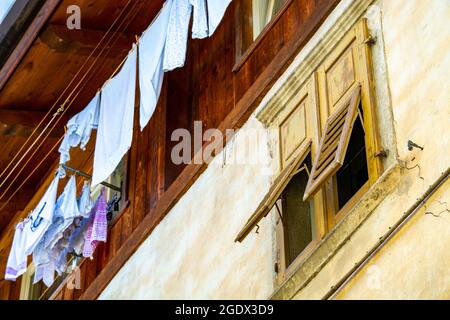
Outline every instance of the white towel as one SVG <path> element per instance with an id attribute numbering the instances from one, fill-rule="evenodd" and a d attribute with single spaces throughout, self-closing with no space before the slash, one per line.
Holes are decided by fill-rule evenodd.
<path id="1" fill-rule="evenodd" d="M 208 23 L 206 5 L 206 0 L 190 0 L 190 2 L 193 7 L 193 17 L 192 34 L 192 38 L 202 39 L 208 37 L 209 33 L 208 27 Z"/>
<path id="2" fill-rule="evenodd" d="M 164 48 L 166 41 L 166 36 L 171 8 L 173 2 L 170 0 L 165 3 L 154 23 L 145 31 L 140 40 L 138 45 L 139 55 L 139 70 L 140 92 L 140 127 L 142 131 L 148 123 L 156 108 L 160 94 L 164 76 L 163 63 Z"/>
<path id="3" fill-rule="evenodd" d="M 85 148 L 90 139 L 92 129 L 96 129 L 98 126 L 100 99 L 100 95 L 98 92 L 85 109 L 71 118 L 67 124 L 67 131 L 59 149 L 59 153 L 61 154 L 60 163 L 61 164 L 67 163 L 70 159 L 70 148 L 76 147 L 80 145 L 81 150 L 85 150 Z"/>
<path id="4" fill-rule="evenodd" d="M 209 35 L 212 36 L 222 19 L 228 6 L 231 2 L 231 0 L 207 0 L 208 8 L 209 30 Z"/>
<path id="5" fill-rule="evenodd" d="M 133 133 L 134 111 L 135 103 L 137 56 L 136 46 L 133 46 L 126 61 L 119 73 L 106 84 L 101 93 L 101 98 L 99 122 L 97 133 L 93 170 L 92 187 L 94 187 L 105 180 L 111 175 L 131 146 Z"/>
<path id="6" fill-rule="evenodd" d="M 192 11 L 192 6 L 188 0 L 173 0 L 173 2 L 170 13 L 166 39 L 163 67 L 164 71 L 169 71 L 184 66 L 186 57 L 188 35 L 190 19 Z"/>

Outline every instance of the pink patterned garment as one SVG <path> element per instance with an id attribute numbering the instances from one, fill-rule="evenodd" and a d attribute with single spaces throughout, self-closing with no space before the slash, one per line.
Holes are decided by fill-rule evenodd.
<path id="1" fill-rule="evenodd" d="M 107 238 L 107 205 L 105 197 L 105 189 L 103 188 L 100 195 L 93 208 L 91 212 L 91 216 L 85 240 L 83 251 L 83 256 L 88 258 L 92 256 L 97 246 L 98 242 L 106 242 Z"/>

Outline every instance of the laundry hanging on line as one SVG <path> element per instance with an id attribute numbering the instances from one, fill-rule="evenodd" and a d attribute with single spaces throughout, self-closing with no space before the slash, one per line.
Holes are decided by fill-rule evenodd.
<path id="1" fill-rule="evenodd" d="M 119 73 L 113 78 L 107 82 L 101 94 L 99 122 L 98 127 L 94 155 L 92 186 L 96 186 L 108 178 L 116 168 L 131 146 L 133 133 L 136 81 L 137 55 L 136 45 L 134 45 Z"/>
<path id="2" fill-rule="evenodd" d="M 119 73 L 112 79 L 107 82 L 85 109 L 71 119 L 67 126 L 68 130 L 59 150 L 61 154 L 61 164 L 66 163 L 70 158 L 70 148 L 80 145 L 83 150 L 89 140 L 92 129 L 97 129 L 97 139 L 95 147 L 94 164 L 92 186 L 96 186 L 107 178 L 112 173 L 131 146 L 134 114 L 135 90 L 135 78 L 137 54 L 139 55 L 140 114 L 139 119 L 141 131 L 145 128 L 153 114 L 159 99 L 164 75 L 164 71 L 169 71 L 183 66 L 185 62 L 190 19 L 193 14 L 192 38 L 201 38 L 212 35 L 220 22 L 231 0 L 167 0 L 163 6 L 154 22 L 145 31 L 139 41 L 137 50 L 133 47 Z"/>
<path id="3" fill-rule="evenodd" d="M 44 279 L 44 283 L 49 286 L 53 283 L 55 266 L 60 251 L 56 245 L 63 237 L 64 231 L 72 224 L 74 219 L 80 215 L 76 195 L 76 179 L 73 175 L 69 180 L 63 192 L 59 197 L 55 205 L 55 210 L 53 220 L 51 225 L 41 239 L 35 250 L 33 252 L 33 263 L 35 267 L 35 271 L 34 284 L 43 279 Z"/>
<path id="4" fill-rule="evenodd" d="M 97 137 L 95 147 L 92 186 L 96 186 L 110 176 L 131 146 L 133 129 L 135 93 L 136 89 L 137 55 L 139 51 L 139 77 L 141 92 L 140 119 L 141 131 L 146 126 L 155 110 L 161 90 L 164 72 L 183 66 L 185 62 L 190 19 L 193 11 L 192 38 L 202 38 L 213 35 L 231 0 L 167 0 L 155 21 L 142 36 L 139 50 L 134 45 L 119 73 L 105 84 L 104 88 L 96 94 L 86 108 L 69 120 L 66 133 L 59 149 L 61 155 L 60 164 L 66 164 L 70 159 L 70 149 L 79 146 L 83 151 L 89 141 L 93 129 L 97 129 Z M 88 256 L 92 254 L 98 241 L 106 241 L 106 228 L 95 229 L 92 218 L 95 213 L 90 196 L 90 186 L 85 184 L 81 198 L 77 200 L 78 212 L 71 212 L 81 219 L 76 226 L 71 222 L 72 216 L 62 223 L 54 226 L 57 231 L 47 249 L 52 265 L 45 269 L 40 269 L 38 277 L 48 284 L 53 282 L 55 269 L 60 274 L 67 264 L 67 254 L 72 251 Z M 27 270 L 27 256 L 33 253 L 52 224 L 55 213 L 58 181 L 66 172 L 60 167 L 57 174 L 39 203 L 26 220 L 17 223 L 5 275 L 5 280 L 15 280 Z M 100 209 L 96 224 L 105 226 L 106 210 Z M 68 207 L 73 207 L 74 201 L 72 195 Z M 89 238 L 90 247 L 84 245 Z"/>
<path id="5" fill-rule="evenodd" d="M 139 75 L 140 97 L 140 127 L 142 131 L 148 123 L 156 108 L 159 98 L 162 86 L 164 75 L 163 65 L 165 42 L 167 29 L 169 21 L 169 17 L 173 1 L 167 1 L 160 13 L 154 22 L 143 34 L 138 44 L 139 62 Z"/>
<path id="6" fill-rule="evenodd" d="M 93 129 L 97 129 L 98 125 L 100 104 L 100 92 L 98 92 L 85 109 L 71 118 L 67 124 L 67 130 L 58 152 L 61 154 L 60 160 L 60 164 L 66 164 L 70 159 L 70 148 L 79 146 L 83 151 L 90 139 L 91 133 Z"/>
<path id="7" fill-rule="evenodd" d="M 7 263 L 5 278 L 7 280 L 14 280 L 25 272 L 27 267 L 27 256 L 32 253 L 43 236 L 53 222 L 53 218 L 57 193 L 58 184 L 60 177 L 56 175 L 43 197 L 27 219 L 17 225 L 16 228 L 12 246 Z"/>

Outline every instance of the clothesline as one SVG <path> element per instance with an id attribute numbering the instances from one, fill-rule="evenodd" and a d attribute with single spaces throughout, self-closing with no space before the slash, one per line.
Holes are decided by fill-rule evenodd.
<path id="1" fill-rule="evenodd" d="M 5 183 L 15 170 L 21 163 L 32 149 L 41 137 L 43 137 L 42 141 L 36 146 L 35 150 L 17 174 L 15 174 L 13 179 L 8 186 L 0 196 L 0 199 L 3 199 L 7 192 L 9 190 L 33 157 L 49 136 L 51 131 L 56 127 L 56 123 L 49 127 L 52 122 L 57 118 L 62 116 L 67 112 L 82 90 L 81 89 L 73 96 L 85 78 L 94 67 L 97 61 L 109 44 L 113 45 L 118 39 L 113 40 L 114 34 L 108 39 L 107 38 L 122 15 L 127 7 L 132 3 L 132 0 L 129 0 L 123 8 L 109 29 L 105 33 L 102 38 L 85 61 L 64 91 L 60 95 L 44 117 L 30 135 L 17 153 L 0 175 L 1 178 L 8 170 L 25 148 L 25 147 L 49 115 L 53 112 L 54 108 L 58 106 L 58 103 L 84 68 L 90 62 L 93 55 L 106 38 L 106 42 L 95 57 L 87 70 L 85 70 L 83 77 L 80 79 L 53 116 L 49 123 L 47 124 L 10 171 L 7 177 L 3 179 L 1 184 Z M 63 137 L 59 140 L 43 158 L 34 170 L 23 180 L 21 184 L 9 197 L 0 208 L 0 212 L 11 200 L 36 171 L 53 150 L 60 144 Z M 127 19 L 132 20 L 133 18 L 128 13 L 116 30 L 121 29 Z M 136 7 L 133 2 L 133 8 L 129 10 L 132 12 Z M 128 27 L 129 23 L 126 23 L 124 30 Z"/>

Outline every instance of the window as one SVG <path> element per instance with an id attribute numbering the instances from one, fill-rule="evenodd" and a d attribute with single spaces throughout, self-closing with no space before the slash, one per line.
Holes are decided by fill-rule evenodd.
<path id="1" fill-rule="evenodd" d="M 286 266 L 291 265 L 294 261 L 308 246 L 313 240 L 314 207 L 312 201 L 303 201 L 302 196 L 304 194 L 308 180 L 308 173 L 311 168 L 311 156 L 309 154 L 294 177 L 290 181 L 284 190 L 281 195 L 281 202 L 282 206 L 281 213 L 281 219 L 284 235 L 284 250 Z"/>
<path id="2" fill-rule="evenodd" d="M 239 36 L 237 40 L 237 58 L 244 56 L 246 52 L 250 47 L 263 33 L 266 28 L 269 28 L 270 23 L 275 21 L 277 17 L 291 0 L 241 0 L 236 3 L 237 9 L 236 8 L 237 16 L 237 25 Z"/>
<path id="3" fill-rule="evenodd" d="M 252 34 L 253 42 L 260 35 L 263 30 L 281 9 L 286 0 L 252 0 Z"/>
<path id="4" fill-rule="evenodd" d="M 374 108 L 375 104 L 371 74 L 370 52 L 369 47 L 370 40 L 365 20 L 361 20 L 339 43 L 332 45 L 328 56 L 313 74 L 310 80 L 283 102 L 284 108 L 279 110 L 273 123 L 279 130 L 279 149 L 281 172 L 274 182 L 267 195 L 239 235 L 236 241 L 242 241 L 256 224 L 270 212 L 277 214 L 277 254 L 276 269 L 278 276 L 278 283 L 282 283 L 306 258 L 335 226 L 342 220 L 382 174 L 381 150 L 379 146 Z"/>
<path id="5" fill-rule="evenodd" d="M 237 242 L 242 242 L 248 235 L 258 224 L 262 219 L 268 215 L 275 206 L 279 207 L 276 203 L 293 177 L 296 175 L 303 161 L 308 154 L 311 146 L 311 140 L 307 140 L 302 146 L 298 156 L 293 159 L 289 165 L 287 165 L 280 175 L 275 180 L 271 188 L 258 207 L 253 215 L 249 219 L 244 227 L 239 233 L 235 240 Z"/>
<path id="6" fill-rule="evenodd" d="M 123 211 L 127 205 L 126 183 L 127 173 L 127 163 L 128 155 L 126 155 L 121 161 L 114 171 L 104 182 L 106 184 L 110 186 L 110 188 L 106 187 L 101 184 L 96 186 L 92 191 L 91 195 L 93 199 L 97 199 L 100 194 L 102 189 L 105 188 L 106 196 L 106 200 L 109 205 L 111 210 L 108 214 L 108 221 L 113 221 L 117 218 L 119 213 Z M 122 190 L 120 192 L 116 189 Z"/>
<path id="7" fill-rule="evenodd" d="M 345 217 L 348 212 L 353 206 L 378 178 L 382 172 L 382 163 L 379 155 L 381 150 L 378 139 L 377 122 L 375 118 L 375 107 L 373 90 L 369 42 L 370 38 L 364 18 L 340 41 L 318 70 L 318 79 L 320 122 L 323 129 L 321 140 L 308 184 L 304 199 L 308 199 L 321 189 L 326 192 L 326 213 L 329 230 Z"/>
<path id="8" fill-rule="evenodd" d="M 365 137 L 363 123 L 357 119 L 353 127 L 347 151 L 343 165 L 336 174 L 338 208 L 342 209 L 345 205 L 368 181 L 368 170 L 366 156 Z M 361 106 L 358 106 L 359 112 L 362 112 Z"/>

